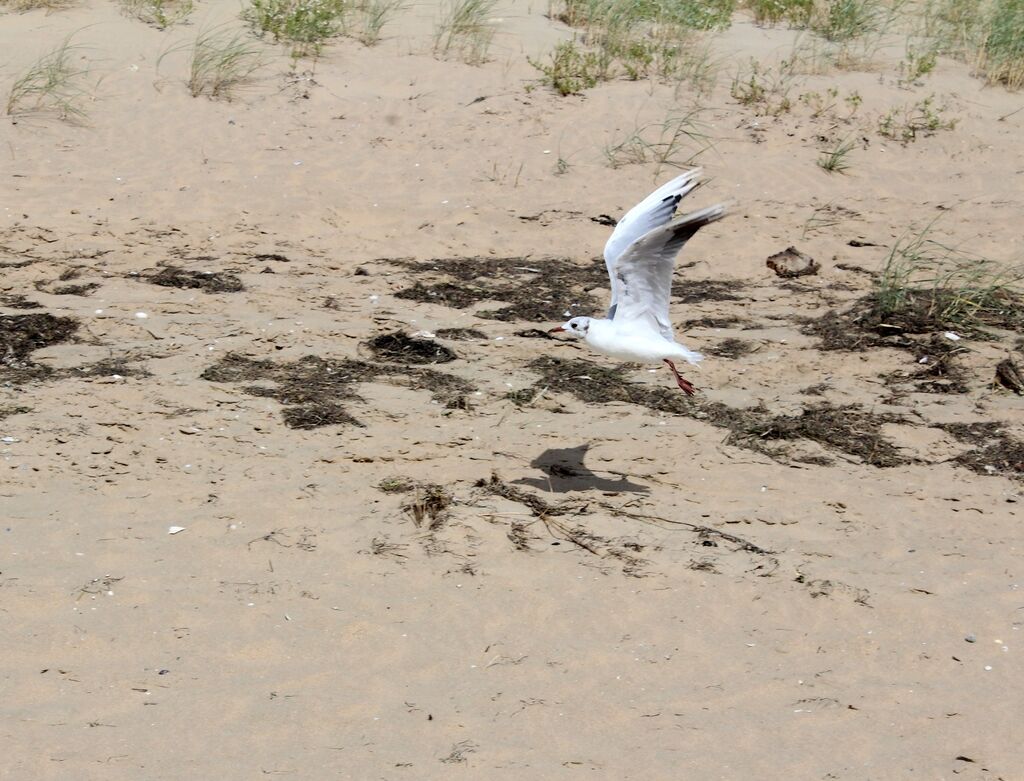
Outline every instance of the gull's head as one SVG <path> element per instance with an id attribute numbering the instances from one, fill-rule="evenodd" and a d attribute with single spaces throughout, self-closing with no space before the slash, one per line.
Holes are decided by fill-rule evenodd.
<path id="1" fill-rule="evenodd" d="M 591 319 L 588 317 L 575 317 L 558 327 L 550 330 L 549 333 L 566 333 L 577 338 L 582 338 L 587 335 L 590 325 Z"/>

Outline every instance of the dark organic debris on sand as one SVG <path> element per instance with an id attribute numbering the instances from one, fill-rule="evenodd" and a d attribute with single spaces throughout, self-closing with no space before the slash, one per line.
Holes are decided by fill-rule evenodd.
<path id="1" fill-rule="evenodd" d="M 81 267 L 72 267 L 62 272 L 57 279 L 49 282 L 41 280 L 34 283 L 35 290 L 53 295 L 64 295 L 87 296 L 91 294 L 102 286 L 99 282 L 63 284 L 81 277 Z"/>
<path id="2" fill-rule="evenodd" d="M 470 382 L 460 377 L 427 368 L 420 368 L 404 374 L 394 373 L 388 375 L 392 383 L 398 385 L 404 384 L 415 390 L 426 390 L 431 392 L 434 400 L 444 404 L 449 409 L 471 409 L 466 395 L 473 392 L 476 388 Z"/>
<path id="3" fill-rule="evenodd" d="M 368 341 L 367 345 L 377 359 L 409 364 L 431 364 L 451 362 L 457 358 L 456 354 L 449 348 L 433 340 L 409 336 L 400 331 L 379 335 Z"/>
<path id="4" fill-rule="evenodd" d="M 636 554 L 644 548 L 635 542 L 603 537 L 578 524 L 572 524 L 558 517 L 572 513 L 577 515 L 583 510 L 575 503 L 570 502 L 559 505 L 550 505 L 538 496 L 507 484 L 493 472 L 489 480 L 478 480 L 475 485 L 483 493 L 501 497 L 527 507 L 535 519 L 543 524 L 555 540 L 554 544 L 568 542 L 580 549 L 600 558 L 611 560 L 621 565 L 623 574 L 633 577 L 643 577 L 648 574 L 645 570 L 648 562 Z M 529 551 L 528 523 L 512 521 L 505 535 L 517 551 Z"/>
<path id="5" fill-rule="evenodd" d="M 16 294 L 0 293 L 0 305 L 8 308 L 22 310 L 38 309 L 43 307 L 40 303 L 28 299 L 22 294 Z"/>
<path id="6" fill-rule="evenodd" d="M 444 486 L 433 483 L 416 483 L 409 492 L 409 496 L 402 505 L 402 509 L 411 516 L 417 528 L 423 528 L 430 531 L 438 530 L 447 518 L 447 510 L 453 502 L 453 498 L 451 494 Z"/>
<path id="7" fill-rule="evenodd" d="M 63 377 L 78 378 L 109 377 L 113 376 L 142 378 L 151 376 L 150 372 L 144 367 L 137 364 L 130 363 L 126 358 L 114 357 L 91 363 L 59 370 L 53 373 Z"/>
<path id="8" fill-rule="evenodd" d="M 541 390 L 568 393 L 586 403 L 628 402 L 660 412 L 685 416 L 706 422 L 729 431 L 727 443 L 764 453 L 784 463 L 796 460 L 815 462 L 813 458 L 791 457 L 783 443 L 808 440 L 876 467 L 888 467 L 906 463 L 896 447 L 881 435 L 881 425 L 899 420 L 894 416 L 867 412 L 857 405 L 835 406 L 826 403 L 808 406 L 797 415 L 775 415 L 763 407 L 740 409 L 717 402 L 699 402 L 688 398 L 673 388 L 631 382 L 628 377 L 629 365 L 608 368 L 586 360 L 540 357 L 527 366 L 542 376 L 531 388 L 521 391 L 514 401 L 527 404 Z"/>
<path id="9" fill-rule="evenodd" d="M 683 304 L 693 304 L 711 301 L 737 301 L 742 299 L 736 293 L 744 289 L 746 285 L 743 281 L 726 279 L 722 280 L 688 280 L 684 278 L 674 280 L 671 289 L 672 298 Z"/>
<path id="10" fill-rule="evenodd" d="M 937 426 L 962 442 L 977 446 L 957 457 L 954 462 L 981 475 L 994 476 L 1000 475 L 1024 480 L 1024 442 L 1010 435 L 1001 422 L 987 421 L 967 424 L 960 423 L 942 424 Z"/>
<path id="11" fill-rule="evenodd" d="M 53 369 L 32 362 L 30 356 L 33 351 L 67 341 L 78 330 L 79 322 L 71 317 L 60 317 L 45 313 L 0 316 L 0 381 L 21 382 L 44 377 L 51 373 Z"/>
<path id="12" fill-rule="evenodd" d="M 168 266 L 155 274 L 142 278 L 153 284 L 166 287 L 173 287 L 185 289 L 198 289 L 206 293 L 223 293 L 238 292 L 244 289 L 243 283 L 237 275 L 226 272 L 208 272 L 188 270 L 172 266 Z"/>
<path id="13" fill-rule="evenodd" d="M 1009 358 L 1007 358 L 998 363 L 995 370 L 995 382 L 1019 395 L 1024 394 L 1024 376 L 1016 362 Z"/>
<path id="14" fill-rule="evenodd" d="M 903 303 L 894 311 L 886 311 L 873 293 L 859 299 L 843 311 L 830 311 L 818 318 L 805 322 L 801 330 L 805 334 L 820 337 L 819 348 L 823 350 L 859 351 L 874 347 L 891 347 L 917 350 L 919 342 L 914 336 L 930 335 L 951 330 L 984 337 L 984 328 L 989 327 L 1018 330 L 1024 325 L 1024 303 L 1007 295 L 1000 308 L 976 309 L 966 320 L 947 317 L 944 313 L 954 311 L 954 293 L 950 291 L 909 289 L 904 292 Z"/>
<path id="15" fill-rule="evenodd" d="M 956 359 L 959 354 L 966 352 L 966 348 L 960 347 L 956 343 L 935 333 L 927 340 L 917 342 L 917 348 L 914 353 L 914 368 L 910 371 L 900 370 L 885 375 L 881 378 L 888 386 L 897 388 L 909 384 L 913 392 L 940 394 L 960 394 L 969 392 L 968 374 Z"/>
<path id="16" fill-rule="evenodd" d="M 542 322 L 564 320 L 566 310 L 581 315 L 594 313 L 601 308 L 601 303 L 590 293 L 591 289 L 608 287 L 608 280 L 603 260 L 597 259 L 581 265 L 567 258 L 533 258 L 513 257 L 497 258 L 470 257 L 414 261 L 403 258 L 383 261 L 415 271 L 417 278 L 425 278 L 433 281 L 418 281 L 411 287 L 398 291 L 395 297 L 419 302 L 436 303 L 460 309 L 485 301 L 504 302 L 506 306 L 476 313 L 478 317 L 496 320 Z"/>
<path id="17" fill-rule="evenodd" d="M 739 410 L 716 403 L 705 406 L 711 422 L 729 428 L 728 443 L 765 453 L 775 459 L 785 461 L 787 457 L 786 451 L 775 444 L 783 441 L 808 440 L 830 449 L 856 458 L 865 464 L 885 468 L 907 463 L 907 459 L 899 453 L 898 448 L 881 435 L 882 424 L 901 421 L 897 416 L 872 413 L 864 410 L 858 405 L 834 406 L 827 403 L 808 406 L 796 415 L 774 415 L 762 407 Z M 818 459 L 812 460 L 796 458 L 811 463 L 823 463 Z"/>
<path id="18" fill-rule="evenodd" d="M 749 320 L 734 316 L 710 316 L 698 318 L 689 319 L 684 322 L 682 326 L 684 330 L 689 330 L 693 328 L 718 329 L 722 329 L 738 327 L 745 327 L 753 325 Z"/>
<path id="19" fill-rule="evenodd" d="M 13 407 L 0 407 L 0 420 L 4 419 L 11 416 L 31 412 L 31 408 L 20 406 Z"/>
<path id="20" fill-rule="evenodd" d="M 467 408 L 465 395 L 476 389 L 464 379 L 427 368 L 408 367 L 369 363 L 347 359 L 329 360 L 313 355 L 286 362 L 250 358 L 231 353 L 204 371 L 199 377 L 207 381 L 230 383 L 263 383 L 245 385 L 242 390 L 251 395 L 275 399 L 286 407 L 282 413 L 286 426 L 298 429 L 311 429 L 335 424 L 362 425 L 345 408 L 341 402 L 361 400 L 352 387 L 355 383 L 382 380 L 390 384 L 431 391 L 434 400 L 451 408 Z"/>
<path id="21" fill-rule="evenodd" d="M 476 329 L 470 328 L 445 328 L 436 330 L 436 337 L 453 341 L 472 341 L 487 340 L 488 338 L 486 334 Z"/>
<path id="22" fill-rule="evenodd" d="M 626 402 L 636 404 L 657 411 L 685 415 L 693 408 L 694 403 L 675 389 L 632 382 L 628 377 L 631 368 L 630 364 L 608 367 L 582 359 L 567 359 L 545 356 L 531 361 L 526 367 L 541 375 L 529 393 L 524 392 L 519 395 L 523 402 L 528 402 L 542 390 L 570 393 L 581 401 L 588 403 Z"/>
<path id="23" fill-rule="evenodd" d="M 101 287 L 101 284 L 96 282 L 87 283 L 60 285 L 54 287 L 48 291 L 54 295 L 61 295 L 88 296 Z"/>
<path id="24" fill-rule="evenodd" d="M 332 402 L 312 400 L 302 405 L 286 407 L 282 412 L 282 418 L 288 427 L 296 429 L 312 429 L 332 425 L 361 425 L 358 420 L 351 415 L 341 406 Z"/>
<path id="25" fill-rule="evenodd" d="M 706 354 L 717 357 L 728 359 L 735 359 L 757 351 L 760 347 L 757 343 L 746 340 L 735 338 L 727 338 L 717 344 L 703 350 Z"/>
<path id="26" fill-rule="evenodd" d="M 351 360 L 329 361 L 316 356 L 306 356 L 295 361 L 283 362 L 254 359 L 230 353 L 199 376 L 207 381 L 235 383 L 252 382 L 272 383 L 274 385 L 248 385 L 243 388 L 250 395 L 273 398 L 285 406 L 283 414 L 286 425 L 292 428 L 306 429 L 339 423 L 359 425 L 338 402 L 359 398 L 350 386 L 357 382 L 373 379 L 379 371 L 369 364 Z"/>
<path id="27" fill-rule="evenodd" d="M 590 505 L 569 501 L 555 505 L 549 504 L 539 496 L 508 484 L 493 472 L 489 479 L 478 480 L 474 486 L 484 494 L 496 496 L 518 503 L 529 509 L 532 517 L 545 525 L 549 533 L 559 541 L 566 541 L 591 554 L 620 563 L 624 574 L 635 577 L 644 577 L 648 562 L 637 555 L 645 546 L 627 538 L 606 538 L 591 531 L 579 524 L 571 524 L 562 517 L 583 515 Z M 766 558 L 754 568 L 768 574 L 779 566 L 771 552 L 735 535 L 700 524 L 638 513 L 616 506 L 599 502 L 599 507 L 613 517 L 630 518 L 661 529 L 684 530 L 695 534 L 697 543 L 701 548 L 716 547 L 722 542 L 735 551 L 744 551 Z M 516 549 L 522 551 L 530 551 L 528 528 L 532 521 L 512 521 L 506 536 Z"/>
<path id="28" fill-rule="evenodd" d="M 416 481 L 409 477 L 399 475 L 381 480 L 377 485 L 378 490 L 388 494 L 397 493 L 404 493 L 410 491 L 417 485 Z"/>
<path id="29" fill-rule="evenodd" d="M 493 473 L 489 479 L 480 479 L 474 485 L 488 494 L 496 495 L 525 506 L 530 509 L 534 517 L 546 517 L 562 515 L 568 512 L 571 506 L 567 505 L 556 506 L 550 505 L 538 496 L 510 485 L 502 480 L 498 475 Z"/>

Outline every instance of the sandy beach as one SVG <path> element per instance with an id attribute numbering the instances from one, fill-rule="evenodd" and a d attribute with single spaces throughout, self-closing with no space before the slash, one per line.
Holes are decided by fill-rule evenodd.
<path id="1" fill-rule="evenodd" d="M 493 36 L 481 63 L 435 52 L 436 2 L 398 8 L 373 46 L 338 35 L 313 58 L 251 33 L 234 1 L 208 0 L 163 30 L 104 0 L 85 0 L 60 9 L 0 10 L 0 94 L 69 35 L 78 76 L 71 115 L 22 101 L 0 123 L 0 779 L 354 779 L 900 779 L 1013 781 L 1024 778 L 1024 745 L 1015 713 L 1024 697 L 1021 505 L 1024 452 L 1022 398 L 995 378 L 1001 361 L 1024 365 L 1018 328 L 1002 321 L 977 331 L 934 320 L 918 329 L 865 316 L 887 260 L 919 238 L 1010 267 L 1024 260 L 1024 94 L 979 78 L 966 63 L 940 56 L 931 72 L 904 78 L 905 39 L 893 33 L 857 67 L 786 67 L 810 33 L 756 22 L 740 8 L 728 28 L 700 36 L 710 55 L 703 80 L 620 77 L 561 96 L 534 66 L 580 33 L 532 1 L 500 2 L 486 19 Z M 616 219 L 660 183 L 699 163 L 709 181 L 685 205 L 730 202 L 731 216 L 702 230 L 679 256 L 671 312 L 679 339 L 708 358 L 688 375 L 701 392 L 688 400 L 663 368 L 621 364 L 545 333 L 570 315 L 602 314 L 610 295 L 601 250 Z M 224 95 L 189 94 L 189 55 L 197 34 L 237 30 L 259 53 L 258 68 Z M 791 245 L 821 266 L 814 275 L 782 279 L 765 262 Z M 848 141 L 843 170 L 826 170 L 820 160 Z M 751 60 L 759 64 L 764 95 L 750 96 Z M 924 100 L 932 125 L 905 130 Z"/>

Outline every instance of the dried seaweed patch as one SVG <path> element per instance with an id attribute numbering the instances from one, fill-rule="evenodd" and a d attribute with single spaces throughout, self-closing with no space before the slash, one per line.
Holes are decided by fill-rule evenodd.
<path id="1" fill-rule="evenodd" d="M 70 317 L 60 317 L 45 313 L 0 316 L 0 380 L 18 383 L 49 376 L 53 369 L 32 362 L 29 355 L 36 350 L 65 342 L 73 336 L 79 327 L 78 321 Z"/>
<path id="2" fill-rule="evenodd" d="M 460 377 L 427 368 L 417 368 L 409 371 L 404 376 L 409 387 L 418 390 L 427 390 L 431 392 L 433 400 L 443 404 L 450 409 L 469 409 L 467 395 L 475 390 L 475 385 Z M 402 375 L 390 375 L 397 383 Z"/>
<path id="3" fill-rule="evenodd" d="M 705 353 L 712 356 L 729 359 L 735 359 L 757 351 L 760 347 L 757 343 L 736 338 L 728 338 L 711 347 L 704 349 Z"/>
<path id="4" fill-rule="evenodd" d="M 579 359 L 569 360 L 546 356 L 533 360 L 527 367 L 542 375 L 534 387 L 535 391 L 545 388 L 558 392 L 568 392 L 581 401 L 589 403 L 606 403 L 619 401 L 637 404 L 653 410 L 678 414 L 687 414 L 695 405 L 681 394 L 667 388 L 645 385 L 630 381 L 627 376 L 629 364 L 609 368 L 593 362 Z"/>
<path id="5" fill-rule="evenodd" d="M 566 392 L 587 403 L 628 402 L 653 410 L 702 420 L 729 431 L 727 443 L 764 453 L 783 462 L 790 460 L 781 443 L 786 441 L 809 440 L 879 467 L 888 467 L 906 462 L 896 448 L 881 435 L 881 425 L 899 420 L 894 416 L 869 413 L 856 405 L 839 407 L 823 404 L 807 407 L 800 415 L 774 415 L 762 407 L 746 409 L 733 408 L 719 402 L 701 403 L 689 399 L 673 389 L 630 382 L 626 375 L 627 367 L 607 368 L 588 361 L 541 357 L 527 365 L 542 376 L 529 391 L 535 393 L 545 388 L 558 392 Z M 520 391 L 516 401 L 528 402 L 527 391 Z"/>
<path id="6" fill-rule="evenodd" d="M 155 285 L 185 289 L 198 289 L 206 293 L 229 293 L 242 291 L 244 286 L 241 280 L 237 275 L 226 272 L 207 272 L 188 270 L 172 266 L 168 266 L 157 273 L 143 278 L 147 281 Z"/>
<path id="7" fill-rule="evenodd" d="M 357 383 L 382 379 L 391 384 L 431 391 L 434 399 L 451 407 L 465 406 L 465 395 L 476 389 L 467 380 L 424 367 L 403 367 L 349 360 L 329 360 L 313 355 L 287 362 L 251 358 L 231 353 L 206 369 L 199 377 L 208 381 L 230 383 L 267 383 L 243 385 L 243 390 L 250 395 L 274 399 L 284 405 L 283 418 L 286 426 L 299 429 L 311 429 L 329 425 L 363 425 L 344 408 L 341 402 L 361 399 L 352 387 Z"/>
<path id="8" fill-rule="evenodd" d="M 775 459 L 781 454 L 768 443 L 803 439 L 815 442 L 832 450 L 856 457 L 865 463 L 878 467 L 893 467 L 907 462 L 896 447 L 881 435 L 881 425 L 902 420 L 895 415 L 881 415 L 865 411 L 857 405 L 839 406 L 821 404 L 807 407 L 799 415 L 772 415 L 761 407 L 745 410 L 721 409 L 725 405 L 708 405 L 707 409 L 718 408 L 710 417 L 711 422 L 718 420 L 731 430 L 727 442 L 765 453 Z"/>
<path id="9" fill-rule="evenodd" d="M 864 296 L 842 312 L 831 311 L 816 319 L 806 322 L 800 332 L 820 338 L 819 349 L 830 350 L 856 351 L 881 346 L 916 349 L 920 342 L 909 337 L 954 330 L 982 337 L 984 327 L 1019 329 L 1024 325 L 1024 303 L 1011 291 L 1001 292 L 998 304 L 991 301 L 985 306 L 970 311 L 969 316 L 962 311 L 963 304 L 956 291 L 911 288 L 903 291 L 899 306 L 883 305 L 877 293 Z"/>
<path id="10" fill-rule="evenodd" d="M 22 294 L 6 294 L 0 294 L 0 305 L 13 309 L 23 310 L 38 309 L 43 307 L 40 303 L 28 299 Z"/>
<path id="11" fill-rule="evenodd" d="M 436 330 L 436 337 L 456 341 L 470 341 L 487 340 L 488 338 L 486 334 L 476 329 L 470 328 L 445 328 Z"/>
<path id="12" fill-rule="evenodd" d="M 566 310 L 579 314 L 588 314 L 600 310 L 601 304 L 589 293 L 592 288 L 608 286 L 607 275 L 603 261 L 596 259 L 586 265 L 580 265 L 566 258 L 544 258 L 532 259 L 517 257 L 495 258 L 470 257 L 415 261 L 397 259 L 386 261 L 415 271 L 418 277 L 438 277 L 436 281 L 417 281 L 413 286 L 395 293 L 397 298 L 422 302 L 437 303 L 460 309 L 486 301 L 505 302 L 505 307 L 475 313 L 480 317 L 497 320 L 542 322 L 563 319 Z"/>
<path id="13" fill-rule="evenodd" d="M 48 291 L 54 295 L 61 295 L 88 296 L 101 287 L 101 283 L 91 282 L 89 283 L 74 284 L 57 286 Z"/>
<path id="14" fill-rule="evenodd" d="M 955 458 L 956 463 L 978 474 L 989 476 L 1001 475 L 1017 479 L 1024 479 L 1024 443 L 1009 434 L 1002 423 L 989 421 L 966 424 L 942 424 L 937 427 L 955 436 L 958 440 L 977 446 Z"/>
<path id="15" fill-rule="evenodd" d="M 704 317 L 685 320 L 682 327 L 687 330 L 694 328 L 719 329 L 730 328 L 741 326 L 750 326 L 751 322 L 742 318 L 733 316 L 713 317 Z"/>
<path id="16" fill-rule="evenodd" d="M 377 359 L 413 364 L 430 364 L 451 362 L 457 358 L 456 354 L 449 348 L 433 340 L 408 336 L 400 331 L 379 335 L 366 343 Z"/>
<path id="17" fill-rule="evenodd" d="M 737 301 L 742 299 L 736 293 L 746 288 L 747 284 L 739 280 L 694 280 L 678 279 L 672 283 L 671 293 L 672 297 L 681 303 L 686 304 L 700 303 L 710 301 Z"/>

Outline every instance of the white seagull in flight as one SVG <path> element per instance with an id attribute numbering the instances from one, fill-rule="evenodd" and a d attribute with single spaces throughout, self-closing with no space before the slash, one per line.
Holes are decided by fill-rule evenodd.
<path id="1" fill-rule="evenodd" d="M 672 359 L 682 359 L 695 366 L 703 357 L 675 341 L 668 310 L 675 257 L 685 244 L 700 228 L 725 216 L 726 208 L 721 203 L 673 219 L 679 201 L 700 184 L 701 168 L 684 173 L 656 190 L 627 213 L 617 225 L 604 248 L 604 255 L 611 282 L 611 305 L 606 318 L 575 317 L 548 333 L 562 332 L 585 340 L 594 350 L 621 360 L 645 363 L 666 362 L 681 389 L 689 396 L 697 392 L 693 385 L 678 373 Z"/>

